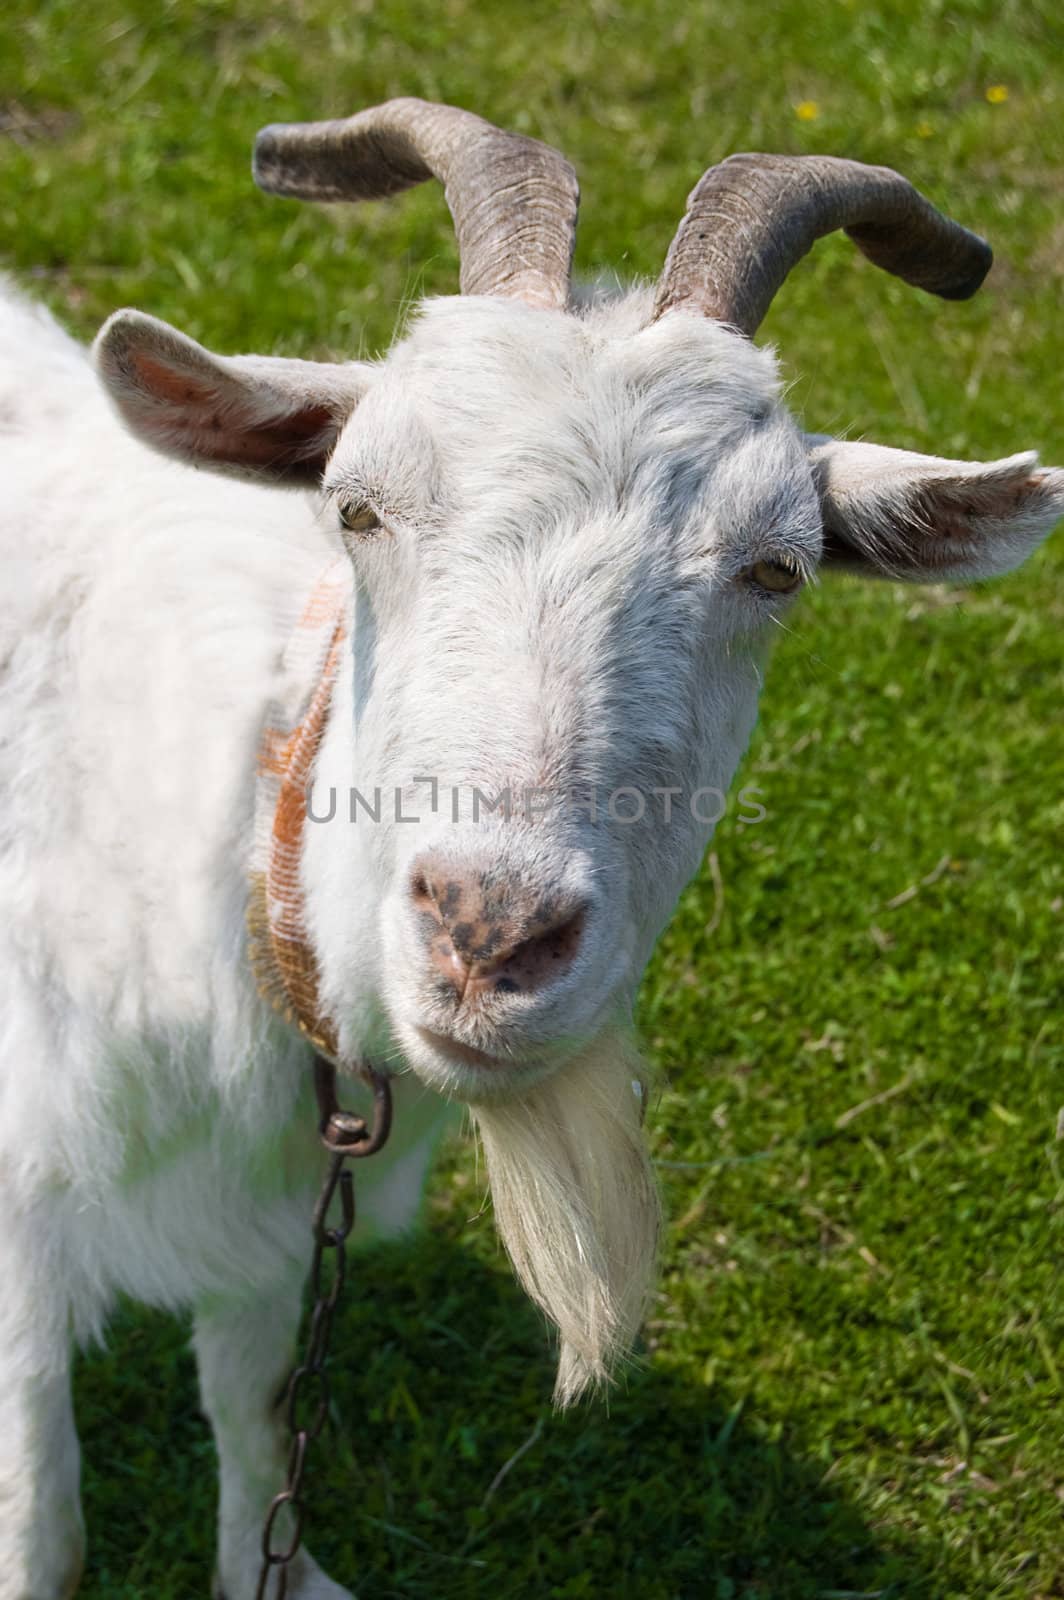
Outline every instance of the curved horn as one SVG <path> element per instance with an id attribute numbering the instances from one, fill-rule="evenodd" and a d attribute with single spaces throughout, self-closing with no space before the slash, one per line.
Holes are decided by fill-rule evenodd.
<path id="1" fill-rule="evenodd" d="M 924 290 L 949 299 L 965 299 L 977 291 L 993 262 L 988 243 L 947 218 L 894 170 L 826 156 L 797 157 L 739 153 L 708 170 L 689 197 L 687 211 L 670 248 L 659 284 L 654 317 L 682 305 L 729 324 L 752 337 L 788 272 L 821 236 L 841 227 L 872 263 Z"/>
<path id="2" fill-rule="evenodd" d="M 254 179 L 266 192 L 316 201 L 373 199 L 387 197 L 435 176 L 443 182 L 459 245 L 462 293 L 514 297 L 539 307 L 564 308 L 567 303 L 579 194 L 575 171 L 559 153 L 538 141 L 499 129 L 468 111 L 411 98 L 395 99 L 343 120 L 266 126 L 257 136 L 253 166 Z"/>

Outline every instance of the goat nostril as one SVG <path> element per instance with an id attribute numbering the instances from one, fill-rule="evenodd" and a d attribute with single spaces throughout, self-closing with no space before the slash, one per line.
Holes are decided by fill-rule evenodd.
<path id="1" fill-rule="evenodd" d="M 411 878 L 410 891 L 413 904 L 420 913 L 427 913 L 436 922 L 442 925 L 436 895 L 432 883 L 423 871 L 416 871 Z"/>
<path id="2" fill-rule="evenodd" d="M 481 963 L 477 975 L 480 985 L 500 993 L 530 992 L 548 984 L 560 976 L 561 970 L 571 964 L 578 950 L 586 920 L 585 908 L 581 908 L 563 922 L 522 941 L 507 951 L 500 952 L 493 960 Z"/>
<path id="3" fill-rule="evenodd" d="M 573 954 L 582 932 L 584 915 L 582 911 L 577 913 L 565 923 L 555 928 L 548 933 L 526 941 L 530 953 L 535 953 L 537 946 L 542 952 L 543 956 L 555 961 L 567 958 Z"/>

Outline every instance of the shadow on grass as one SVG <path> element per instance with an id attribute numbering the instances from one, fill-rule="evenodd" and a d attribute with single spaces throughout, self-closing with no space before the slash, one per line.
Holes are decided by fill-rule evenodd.
<path id="1" fill-rule="evenodd" d="M 843 1494 L 732 1394 L 693 1388 L 652 1367 L 637 1370 L 611 1399 L 556 1418 L 548 1406 L 553 1367 L 541 1324 L 502 1264 L 487 1264 L 456 1243 L 431 1237 L 355 1259 L 351 1299 L 334 1336 L 335 1427 L 319 1442 L 310 1471 L 308 1542 L 328 1570 L 367 1600 L 500 1600 L 504 1597 L 610 1597 L 617 1600 L 793 1600 L 853 1595 L 932 1600 L 931 1564 L 918 1549 L 876 1533 Z M 215 1474 L 207 1428 L 199 1413 L 186 1327 L 170 1319 L 126 1308 L 114 1324 L 109 1348 L 80 1362 L 75 1390 L 85 1458 L 85 1506 L 91 1551 L 82 1594 L 97 1600 L 149 1595 L 161 1600 L 207 1595 L 212 1556 Z"/>

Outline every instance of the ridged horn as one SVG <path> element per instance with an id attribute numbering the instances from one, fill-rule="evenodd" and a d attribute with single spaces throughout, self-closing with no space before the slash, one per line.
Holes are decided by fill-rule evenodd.
<path id="1" fill-rule="evenodd" d="M 981 286 L 993 260 L 988 243 L 944 216 L 906 180 L 893 170 L 832 157 L 737 154 L 708 170 L 689 197 L 687 211 L 670 248 L 659 283 L 654 318 L 682 305 L 731 325 L 752 338 L 788 272 L 822 235 L 842 228 L 870 261 L 914 286 L 947 299 L 967 299 Z"/>
<path id="2" fill-rule="evenodd" d="M 349 201 L 387 197 L 433 177 L 441 180 L 455 225 L 461 262 L 460 283 L 462 293 L 516 298 L 541 308 L 564 309 L 568 302 L 579 193 L 575 171 L 560 153 L 534 139 L 501 130 L 467 110 L 403 97 L 363 111 L 345 120 L 269 125 L 256 138 L 253 168 L 256 183 L 269 193 L 318 201 Z"/>

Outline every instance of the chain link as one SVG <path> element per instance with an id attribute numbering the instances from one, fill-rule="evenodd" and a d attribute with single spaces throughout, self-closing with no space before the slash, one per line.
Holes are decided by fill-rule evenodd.
<path id="1" fill-rule="evenodd" d="M 321 1056 L 314 1057 L 315 1088 L 319 1110 L 319 1135 L 331 1158 L 313 1214 L 314 1249 L 309 1279 L 313 1303 L 302 1359 L 292 1372 L 287 1389 L 286 1417 L 290 1440 L 284 1487 L 274 1496 L 265 1519 L 261 1541 L 262 1561 L 255 1600 L 267 1600 L 271 1572 L 277 1574 L 271 1600 L 286 1600 L 287 1570 L 301 1545 L 306 1509 L 303 1487 L 308 1447 L 321 1435 L 329 1416 L 330 1393 L 326 1362 L 334 1314 L 344 1289 L 346 1274 L 346 1242 L 356 1220 L 354 1185 L 347 1161 L 376 1153 L 387 1140 L 391 1123 L 391 1093 L 388 1079 L 368 1066 L 362 1069 L 374 1092 L 374 1108 L 372 1128 L 363 1118 L 342 1109 L 336 1100 L 335 1067 Z M 286 1545 L 278 1547 L 283 1532 L 277 1525 L 285 1507 L 289 1507 L 294 1524 Z M 328 1214 L 338 1192 L 340 1204 L 340 1222 L 329 1225 Z"/>

